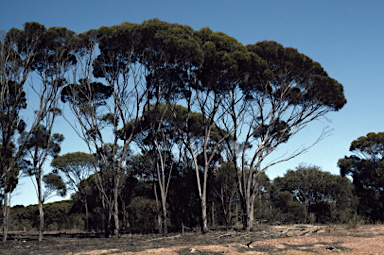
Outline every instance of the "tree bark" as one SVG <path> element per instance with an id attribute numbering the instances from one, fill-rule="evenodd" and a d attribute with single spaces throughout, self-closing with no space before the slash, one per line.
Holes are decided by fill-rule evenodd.
<path id="1" fill-rule="evenodd" d="M 247 198 L 246 205 L 246 224 L 245 228 L 248 233 L 251 230 L 252 226 L 251 208 L 251 201 L 248 199 Z"/>
<path id="2" fill-rule="evenodd" d="M 211 214 L 211 218 L 212 222 L 211 225 L 214 229 L 215 226 L 215 222 L 214 209 L 214 202 L 212 202 Z M 227 216 L 225 212 L 224 213 L 225 218 Z M 227 219 L 226 220 L 227 222 Z"/>
<path id="3" fill-rule="evenodd" d="M 85 216 L 86 224 L 85 228 L 86 226 L 86 232 L 89 232 L 89 215 L 87 201 L 86 195 L 84 201 L 86 214 Z"/>
<path id="4" fill-rule="evenodd" d="M 114 232 L 114 236 L 118 238 L 119 237 L 119 233 L 120 225 L 119 227 L 118 208 L 118 189 L 119 179 L 117 175 L 115 178 L 114 191 L 114 209 L 113 214 L 115 226 Z M 118 175 L 118 173 L 116 174 Z"/>
<path id="5" fill-rule="evenodd" d="M 109 210 L 107 201 L 104 201 L 104 234 L 105 238 L 109 238 L 110 234 L 110 229 L 109 214 Z"/>
<path id="6" fill-rule="evenodd" d="M 207 220 L 206 202 L 206 197 L 204 196 L 202 197 L 201 198 L 201 202 L 202 218 L 202 233 L 208 233 L 209 231 Z"/>
<path id="7" fill-rule="evenodd" d="M 39 212 L 39 217 L 40 221 L 39 228 L 39 239 L 40 243 L 43 239 L 44 223 L 44 218 L 43 201 L 42 195 L 41 182 L 41 178 L 37 178 L 38 191 L 39 195 L 38 193 Z"/>
<path id="8" fill-rule="evenodd" d="M 238 222 L 238 217 L 239 219 L 238 214 L 238 203 L 236 200 L 235 209 L 235 224 L 239 223 Z"/>
<path id="9" fill-rule="evenodd" d="M 8 203 L 8 196 L 6 192 L 4 195 L 3 216 L 3 242 L 6 242 L 8 233 L 8 221 L 9 211 L 9 207 L 7 201 Z"/>
<path id="10" fill-rule="evenodd" d="M 156 205 L 157 216 L 158 226 L 159 233 L 163 233 L 162 222 L 159 206 L 159 202 L 157 193 L 156 182 L 154 182 L 154 189 Z"/>
<path id="11" fill-rule="evenodd" d="M 250 213 L 249 217 L 250 223 L 249 222 L 250 227 L 249 231 L 252 230 L 254 222 L 254 206 L 256 194 L 254 192 L 251 196 L 250 207 Z"/>
<path id="12" fill-rule="evenodd" d="M 166 205 L 165 201 L 162 203 L 163 215 L 163 234 L 166 235 L 168 234 L 167 221 L 167 212 Z M 162 198 L 162 200 L 166 200 L 164 199 L 166 198 Z M 163 195 L 161 196 L 163 197 Z"/>

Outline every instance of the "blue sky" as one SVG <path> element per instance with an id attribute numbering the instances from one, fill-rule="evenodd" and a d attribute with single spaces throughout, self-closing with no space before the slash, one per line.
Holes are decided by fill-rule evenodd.
<path id="1" fill-rule="evenodd" d="M 331 77 L 343 84 L 348 103 L 341 111 L 327 115 L 327 120 L 323 119 L 313 123 L 276 152 L 276 155 L 292 152 L 301 145 L 310 145 L 325 127 L 333 128 L 332 135 L 323 140 L 308 152 L 288 162 L 280 164 L 268 170 L 267 175 L 271 178 L 282 175 L 289 169 L 293 169 L 301 163 L 311 164 L 319 166 L 325 171 L 338 175 L 337 160 L 349 154 L 349 146 L 353 140 L 370 132 L 384 132 L 384 119 L 381 113 L 384 109 L 384 1 L 334 1 L 310 1 L 306 0 L 284 1 L 241 0 L 237 1 L 216 0 L 194 1 L 174 0 L 170 1 L 142 0 L 138 1 L 98 0 L 91 1 L 87 0 L 75 1 L 18 0 L 8 1 L 2 0 L 0 11 L 0 29 L 7 30 L 13 27 L 22 28 L 25 22 L 36 21 L 48 27 L 55 26 L 62 26 L 79 33 L 102 26 L 116 25 L 125 22 L 140 23 L 147 19 L 158 18 L 164 21 L 188 25 L 197 30 L 203 27 L 209 27 L 214 31 L 221 31 L 235 38 L 245 45 L 264 40 L 273 40 L 287 47 L 293 47 L 321 64 Z M 66 138 L 62 145 L 62 154 L 86 149 L 85 145 L 78 141 L 75 134 L 62 118 L 56 126 L 56 131 L 64 134 Z M 38 203 L 30 179 L 24 178 L 14 194 L 12 203 L 25 205 Z"/>

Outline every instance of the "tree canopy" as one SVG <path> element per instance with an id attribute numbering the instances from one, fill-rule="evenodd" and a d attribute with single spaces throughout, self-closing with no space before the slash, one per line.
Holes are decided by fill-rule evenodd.
<path id="1" fill-rule="evenodd" d="M 383 131 L 378 133 L 369 133 L 365 136 L 360 137 L 351 142 L 350 151 L 356 155 L 346 156 L 338 161 L 341 176 L 348 176 L 352 177 L 355 188 L 355 194 L 360 198 L 358 210 L 361 214 L 369 217 L 374 220 L 383 220 L 381 211 L 384 207 L 383 203 L 384 193 L 384 135 Z"/>
<path id="2" fill-rule="evenodd" d="M 226 223 L 230 222 L 230 212 L 235 199 L 240 202 L 244 228 L 250 230 L 253 224 L 256 194 L 265 195 L 266 191 L 261 191 L 267 182 L 264 171 L 270 166 L 297 156 L 306 150 L 295 151 L 292 155 L 262 167 L 266 158 L 278 147 L 289 140 L 309 123 L 332 111 L 339 111 L 346 103 L 342 85 L 328 75 L 322 66 L 297 50 L 272 41 L 263 41 L 244 46 L 234 38 L 222 32 L 215 32 L 206 27 L 196 31 L 188 26 L 151 19 L 140 24 L 128 23 L 91 30 L 79 34 L 62 27 L 47 28 L 36 22 L 25 23 L 23 30 L 11 29 L 0 43 L 1 53 L 5 52 L 14 58 L 1 66 L 2 94 L 7 93 L 9 99 L 1 101 L 0 121 L 2 137 L 21 133 L 20 139 L 1 142 L 1 158 L 15 155 L 21 159 L 29 159 L 30 166 L 23 170 L 36 177 L 42 215 L 41 182 L 43 177 L 49 190 L 58 188 L 65 190 L 58 175 L 42 175 L 42 168 L 47 156 L 53 157 L 52 167 L 71 181 L 72 190 L 84 191 L 89 176 L 94 175 L 103 205 L 105 235 L 109 237 L 110 229 L 118 237 L 120 226 L 120 210 L 130 210 L 136 214 L 156 208 L 158 217 L 157 193 L 160 189 L 165 235 L 168 224 L 167 201 L 166 197 L 173 188 L 192 190 L 182 185 L 172 184 L 171 180 L 187 176 L 197 187 L 197 197 L 200 203 L 202 231 L 208 231 L 208 214 L 213 213 L 208 211 L 212 184 L 220 198 Z M 146 208 L 149 197 L 137 197 L 128 201 L 136 201 L 137 207 L 128 206 L 121 194 L 132 176 L 128 167 L 135 160 L 153 168 L 152 176 L 159 186 L 153 186 L 156 203 Z M 59 157 L 63 135 L 53 133 L 55 118 L 61 114 L 59 98 L 67 107 L 71 126 L 88 147 L 89 153 L 70 153 Z M 38 81 L 30 83 L 41 105 L 33 112 L 34 120 L 29 131 L 18 115 L 26 106 L 25 79 L 15 78 L 24 69 L 26 78 L 30 72 L 36 75 Z M 311 204 L 300 197 L 301 189 L 290 189 L 298 203 Z M 88 223 L 87 191 L 79 198 L 84 202 Z M 358 150 L 365 155 L 374 155 L 368 150 Z M 174 215 L 179 215 L 176 208 L 171 206 Z M 353 151 L 363 146 L 356 143 Z M 3 165 L 11 165 L 3 159 Z M 290 203 L 296 209 L 301 206 Z M 92 166 L 94 173 L 87 172 Z M 12 150 L 19 147 L 19 153 Z"/>

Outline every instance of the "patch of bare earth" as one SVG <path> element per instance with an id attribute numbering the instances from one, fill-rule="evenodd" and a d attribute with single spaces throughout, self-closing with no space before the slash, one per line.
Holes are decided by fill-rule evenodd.
<path id="1" fill-rule="evenodd" d="M 29 254 L 89 255 L 112 254 L 176 254 L 213 254 L 307 254 L 384 254 L 384 225 L 364 225 L 357 229 L 349 229 L 344 226 L 327 226 L 293 225 L 291 226 L 279 226 L 275 227 L 265 226 L 249 233 L 238 231 L 212 231 L 205 235 L 197 233 L 177 234 L 172 234 L 167 237 L 163 237 L 159 235 L 125 235 L 117 239 L 106 239 L 96 234 L 87 235 L 62 233 L 58 234 L 47 234 L 43 242 L 39 243 L 35 234 L 13 234 L 9 241 L 0 245 L 0 254 L 8 255 Z"/>

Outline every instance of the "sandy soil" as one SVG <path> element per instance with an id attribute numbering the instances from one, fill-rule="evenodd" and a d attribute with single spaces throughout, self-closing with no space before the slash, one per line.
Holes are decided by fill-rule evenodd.
<path id="1" fill-rule="evenodd" d="M 44 241 L 40 243 L 35 240 L 35 235 L 17 234 L 11 236 L 11 240 L 0 245 L 0 254 L 14 255 L 21 254 L 60 254 L 64 255 L 137 254 L 223 254 L 334 254 L 384 254 L 384 225 L 365 225 L 355 229 L 349 229 L 345 226 L 322 226 L 296 225 L 294 226 L 283 226 L 273 227 L 265 226 L 250 233 L 238 231 L 213 231 L 204 235 L 197 233 L 188 233 L 184 235 L 172 234 L 165 238 L 159 235 L 125 235 L 117 239 L 106 239 L 94 234 L 87 237 L 83 235 L 63 233 L 47 234 Z"/>

